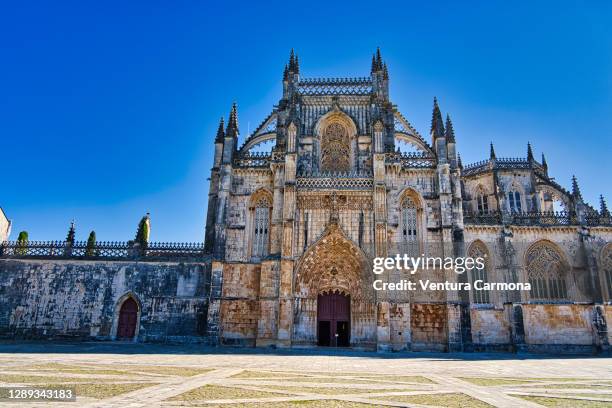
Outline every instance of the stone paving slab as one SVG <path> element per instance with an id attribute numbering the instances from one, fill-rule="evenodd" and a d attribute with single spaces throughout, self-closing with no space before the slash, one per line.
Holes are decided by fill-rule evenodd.
<path id="1" fill-rule="evenodd" d="M 52 363 L 112 369 L 120 365 L 122 370 L 134 366 L 134 372 L 127 372 L 124 378 L 118 377 L 117 382 L 132 381 L 135 375 L 142 383 L 153 382 L 159 384 L 102 399 L 82 398 L 76 403 L 53 403 L 52 407 L 135 407 L 173 407 L 182 405 L 181 401 L 169 399 L 206 385 L 238 388 L 247 391 L 276 391 L 279 396 L 264 398 L 237 398 L 197 401 L 199 406 L 205 403 L 224 404 L 243 404 L 249 402 L 269 403 L 287 401 L 326 400 L 330 399 L 381 406 L 424 407 L 421 405 L 390 400 L 392 396 L 447 394 L 462 394 L 496 407 L 542 407 L 519 397 L 524 395 L 571 398 L 577 400 L 607 401 L 612 389 L 612 375 L 612 358 L 524 355 L 484 353 L 394 353 L 384 354 L 346 350 L 279 350 L 208 348 L 200 346 L 165 346 L 140 344 L 82 343 L 78 344 L 0 343 L 0 383 L 3 375 L 52 375 L 51 371 L 33 371 L 26 366 Z M 467 377 L 513 379 L 529 378 L 528 383 L 500 385 L 478 385 L 462 379 Z M 60 372 L 57 378 L 66 379 L 74 378 L 107 381 L 115 376 Z M 383 376 L 417 376 L 430 379 L 433 383 L 408 383 L 393 379 L 377 380 L 375 374 Z M 175 375 L 176 367 L 188 369 L 213 369 L 205 373 L 182 377 Z M 260 378 L 233 378 L 233 376 L 248 371 L 271 373 Z M 148 366 L 155 368 L 172 366 L 167 374 L 154 373 L 150 375 L 142 370 Z M 574 389 L 552 389 L 564 384 L 585 385 Z M 291 377 L 307 379 L 306 373 L 317 382 L 291 381 Z M 46 404 L 18 404 L 24 407 L 40 407 Z M 17 407 L 12 403 L 0 403 L 0 407 Z M 589 396 L 571 396 L 571 393 L 585 393 Z M 357 389 L 366 391 L 358 394 L 349 392 Z M 2 370 L 4 363 L 11 370 Z M 282 387 L 296 387 L 283 391 Z M 365 384 L 363 380 L 376 380 Z M 339 377 L 342 381 L 332 382 Z M 402 386 L 406 391 L 398 391 Z"/>

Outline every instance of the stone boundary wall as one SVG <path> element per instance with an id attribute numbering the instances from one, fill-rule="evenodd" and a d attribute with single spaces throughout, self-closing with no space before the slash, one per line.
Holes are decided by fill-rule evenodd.
<path id="1" fill-rule="evenodd" d="M 0 261 L 0 338 L 27 339 L 38 339 L 42 338 L 83 340 L 87 339 L 110 340 L 116 335 L 118 314 L 121 303 L 127 296 L 132 296 L 139 304 L 139 321 L 137 325 L 137 341 L 163 341 L 202 342 L 207 341 L 207 318 L 210 281 L 210 263 L 203 263 L 53 260 L 4 260 Z"/>

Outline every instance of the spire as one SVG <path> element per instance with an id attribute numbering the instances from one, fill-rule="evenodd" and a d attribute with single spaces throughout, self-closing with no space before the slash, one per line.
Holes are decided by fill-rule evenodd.
<path id="1" fill-rule="evenodd" d="M 224 126 L 224 119 L 222 116 L 220 119 L 219 125 L 216 136 L 215 141 L 215 143 L 223 143 L 224 135 L 225 137 Z"/>
<path id="2" fill-rule="evenodd" d="M 371 69 L 371 73 L 377 72 L 376 71 L 376 58 L 374 53 L 372 56 Z"/>
<path id="3" fill-rule="evenodd" d="M 546 171 L 548 170 L 548 166 L 545 158 L 544 153 L 542 153 L 542 159 L 541 163 L 545 170 Z"/>
<path id="4" fill-rule="evenodd" d="M 295 67 L 295 55 L 293 47 L 290 52 L 289 64 L 288 69 L 289 67 L 289 71 L 293 71 Z"/>
<path id="5" fill-rule="evenodd" d="M 534 159 L 532 148 L 529 142 L 528 141 L 527 148 L 527 160 L 529 161 L 533 161 Z"/>
<path id="6" fill-rule="evenodd" d="M 495 160 L 496 158 L 496 157 L 493 144 L 491 141 L 490 146 L 490 160 Z"/>
<path id="7" fill-rule="evenodd" d="M 285 64 L 283 75 L 283 79 L 284 81 L 288 80 L 289 76 L 289 71 L 288 66 L 289 65 Z"/>
<path id="8" fill-rule="evenodd" d="M 444 137 L 444 127 L 441 113 L 438 104 L 437 99 L 438 98 L 434 97 L 434 103 L 432 115 L 431 130 L 432 135 L 433 139 L 440 137 Z"/>
<path id="9" fill-rule="evenodd" d="M 226 131 L 226 134 L 232 136 L 237 137 L 238 133 L 239 133 L 238 126 L 238 120 L 237 105 L 235 101 L 232 106 L 232 108 L 230 112 L 228 123 Z"/>
<path id="10" fill-rule="evenodd" d="M 446 122 L 446 131 L 445 135 L 447 140 L 447 142 L 454 143 L 455 143 L 455 136 L 453 126 L 449 115 L 447 113 Z"/>
<path id="11" fill-rule="evenodd" d="M 292 47 L 290 54 L 289 62 L 288 67 L 288 72 L 293 73 L 299 73 L 299 59 L 297 54 L 295 53 L 293 48 Z"/>
<path id="12" fill-rule="evenodd" d="M 460 154 L 458 154 L 458 160 L 457 164 L 459 169 L 463 170 L 463 166 Z"/>
<path id="13" fill-rule="evenodd" d="M 386 63 L 383 63 L 383 79 L 388 80 L 389 78 L 388 70 L 387 65 Z"/>
<path id="14" fill-rule="evenodd" d="M 609 217 L 611 216 L 606 204 L 605 200 L 603 196 L 604 195 L 600 195 L 600 215 L 603 217 Z"/>
<path id="15" fill-rule="evenodd" d="M 576 178 L 574 174 L 572 177 L 572 194 L 575 199 L 583 200 L 582 199 L 582 198 L 578 183 Z"/>
<path id="16" fill-rule="evenodd" d="M 383 69 L 383 65 L 382 60 L 380 49 L 381 48 L 377 47 L 376 56 L 376 65 L 378 70 L 379 70 Z"/>

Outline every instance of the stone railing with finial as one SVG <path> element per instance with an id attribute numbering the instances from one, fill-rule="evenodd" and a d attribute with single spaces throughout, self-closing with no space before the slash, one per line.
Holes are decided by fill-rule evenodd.
<path id="1" fill-rule="evenodd" d="M 106 260 L 136 260 L 140 261 L 181 260 L 187 260 L 202 261 L 207 259 L 203 243 L 169 243 L 151 242 L 147 244 L 145 248 L 141 248 L 138 244 L 131 241 L 125 242 L 101 241 L 89 246 L 86 241 L 77 241 L 71 245 L 65 241 L 6 241 L 0 244 L 0 258 L 44 259 L 53 258 L 63 259 Z"/>
<path id="2" fill-rule="evenodd" d="M 308 78 L 300 79 L 298 86 L 298 92 L 302 95 L 370 95 L 373 91 L 372 79 L 369 77 L 358 77 L 356 78 Z"/>
<path id="3" fill-rule="evenodd" d="M 409 152 L 391 151 L 386 153 L 385 154 L 385 164 L 400 164 L 402 168 L 406 169 L 429 168 L 436 168 L 436 158 L 426 152 Z"/>
<path id="4" fill-rule="evenodd" d="M 246 152 L 241 154 L 234 158 L 233 163 L 235 167 L 253 167 L 264 168 L 269 167 L 272 157 L 272 152 Z"/>
<path id="5" fill-rule="evenodd" d="M 539 163 L 533 160 L 529 160 L 521 158 L 495 158 L 476 162 L 464 166 L 462 173 L 465 176 L 469 176 L 478 174 L 495 169 L 500 170 L 527 169 L 533 169 L 542 174 L 545 174 L 544 167 Z"/>
<path id="6" fill-rule="evenodd" d="M 576 213 L 572 211 L 526 212 L 501 212 L 493 211 L 477 213 L 465 210 L 464 209 L 463 220 L 465 224 L 484 225 L 498 225 L 535 226 L 575 226 L 580 225 L 580 220 Z M 612 226 L 612 217 L 603 216 L 595 211 L 585 214 L 585 226 Z"/>

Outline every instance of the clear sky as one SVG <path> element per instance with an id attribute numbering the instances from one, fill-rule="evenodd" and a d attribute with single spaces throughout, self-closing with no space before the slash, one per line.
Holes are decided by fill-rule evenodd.
<path id="1" fill-rule="evenodd" d="M 27 230 L 32 240 L 64 239 L 71 218 L 77 221 L 77 239 L 85 239 L 90 230 L 95 229 L 99 240 L 132 240 L 141 215 L 151 211 L 153 241 L 202 241 L 214 136 L 220 115 L 227 116 L 233 100 L 238 101 L 241 140 L 261 122 L 280 97 L 282 72 L 292 46 L 299 53 L 302 76 L 368 76 L 372 52 L 379 46 L 390 70 L 391 99 L 421 134 L 428 136 L 433 95 L 438 97 L 444 115 L 450 112 L 464 164 L 488 158 L 489 142 L 494 141 L 498 157 L 526 157 L 526 143 L 531 140 L 537 159 L 544 150 L 552 177 L 569 189 L 572 173 L 578 177 L 584 198 L 598 208 L 600 192 L 612 203 L 612 11 L 611 2 L 442 2 L 331 2 L 232 2 L 214 4 L 201 1 L 144 1 L 4 2 L 0 16 L 0 162 L 3 176 L 0 185 L 0 205 L 13 221 L 12 240 L 22 230 Z"/>

